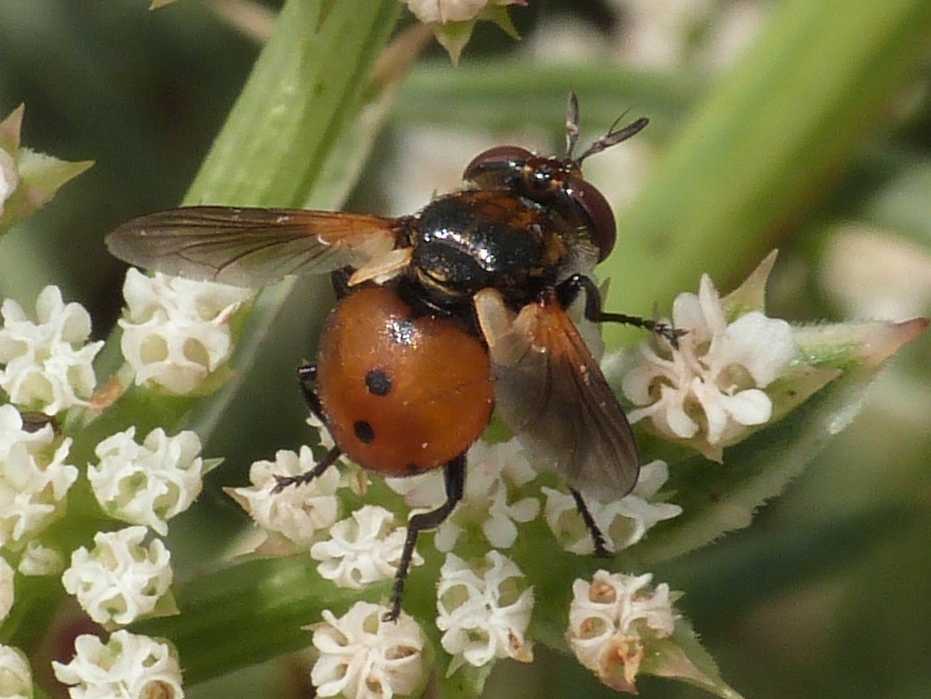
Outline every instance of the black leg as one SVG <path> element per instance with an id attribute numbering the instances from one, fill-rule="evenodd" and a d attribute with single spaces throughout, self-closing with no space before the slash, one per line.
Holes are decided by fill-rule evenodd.
<path id="1" fill-rule="evenodd" d="M 444 470 L 445 485 L 447 498 L 446 502 L 435 510 L 415 515 L 409 519 L 405 542 L 395 579 L 391 599 L 391 610 L 383 616 L 383 621 L 396 621 L 400 615 L 404 586 L 409 570 L 419 532 L 437 528 L 452 512 L 463 496 L 465 480 L 465 454 L 462 454 L 445 465 Z"/>
<path id="2" fill-rule="evenodd" d="M 585 317 L 592 322 L 614 322 L 626 324 L 645 329 L 663 337 L 671 343 L 673 347 L 678 348 L 678 338 L 687 333 L 685 330 L 679 330 L 668 324 L 633 316 L 617 313 L 607 313 L 602 310 L 600 293 L 597 287 L 589 277 L 579 274 L 574 274 L 558 285 L 556 289 L 557 297 L 564 308 L 569 307 L 575 300 L 580 292 L 584 289 L 586 293 Z"/>
<path id="3" fill-rule="evenodd" d="M 311 413 L 323 423 L 326 424 L 323 414 L 322 407 L 314 385 L 317 377 L 317 367 L 315 363 L 303 362 L 297 369 L 297 376 L 303 397 Z"/>
<path id="4" fill-rule="evenodd" d="M 602 558 L 609 558 L 614 555 L 607 549 L 605 537 L 595 522 L 589 510 L 580 493 L 573 488 L 569 489 L 576 503 L 577 508 L 582 518 L 592 537 L 596 556 Z"/>
<path id="5" fill-rule="evenodd" d="M 333 447 L 323 458 L 320 462 L 311 469 L 296 476 L 285 476 L 275 475 L 276 484 L 272 491 L 273 494 L 278 494 L 288 487 L 302 485 L 308 483 L 320 475 L 330 467 L 341 456 L 342 452 L 338 447 Z"/>

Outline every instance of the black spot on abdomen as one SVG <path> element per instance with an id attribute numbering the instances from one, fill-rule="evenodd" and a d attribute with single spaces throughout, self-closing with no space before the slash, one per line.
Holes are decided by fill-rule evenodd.
<path id="1" fill-rule="evenodd" d="M 353 426 L 355 435 L 363 443 L 368 444 L 372 442 L 376 436 L 373 428 L 369 422 L 362 420 L 357 420 Z"/>
<path id="2" fill-rule="evenodd" d="M 368 371 L 365 377 L 365 383 L 368 391 L 374 395 L 381 396 L 385 396 L 391 391 L 392 385 L 391 379 L 384 370 L 377 368 Z"/>

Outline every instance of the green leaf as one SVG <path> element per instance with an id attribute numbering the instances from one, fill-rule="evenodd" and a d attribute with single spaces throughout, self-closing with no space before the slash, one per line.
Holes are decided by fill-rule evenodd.
<path id="1" fill-rule="evenodd" d="M 93 161 L 82 161 L 72 162 L 60 160 L 51 156 L 35 152 L 27 148 L 20 148 L 16 155 L 16 165 L 20 178 L 19 184 L 3 207 L 3 213 L 0 217 L 0 229 L 6 228 L 24 219 L 49 202 L 62 186 L 94 165 Z"/>
<path id="2" fill-rule="evenodd" d="M 689 683 L 726 699 L 741 699 L 741 695 L 724 682 L 713 659 L 702 646 L 696 633 L 688 621 L 681 617 L 676 620 L 673 635 L 669 638 L 650 642 L 640 668 L 641 673 L 674 679 Z"/>
<path id="3" fill-rule="evenodd" d="M 864 368 L 849 373 L 828 385 L 788 416 L 726 451 L 724 463 L 720 464 L 698 456 L 673 465 L 666 489 L 677 493 L 673 501 L 685 509 L 678 518 L 657 525 L 643 542 L 628 552 L 640 568 L 648 569 L 657 563 L 676 557 L 711 542 L 727 532 L 748 526 L 756 510 L 768 500 L 779 494 L 791 480 L 798 476 L 829 440 L 849 425 L 859 412 L 867 388 L 875 375 L 875 368 Z"/>
<path id="4" fill-rule="evenodd" d="M 318 575 L 308 555 L 287 558 L 254 560 L 239 564 L 213 574 L 200 576 L 179 587 L 175 594 L 180 615 L 140 621 L 130 627 L 131 632 L 167 638 L 177 647 L 185 668 L 185 684 L 191 685 L 282 654 L 304 648 L 310 644 L 311 634 L 304 626 L 319 621 L 323 610 L 330 608 L 338 617 L 359 599 L 376 602 L 387 595 L 390 583 L 369 586 L 363 591 L 341 589 Z"/>
<path id="5" fill-rule="evenodd" d="M 468 664 L 463 665 L 450 676 L 445 675 L 449 657 L 444 653 L 439 655 L 442 659 L 437 668 L 437 682 L 439 689 L 439 696 L 443 699 L 474 699 L 482 696 L 486 682 L 494 667 L 495 661 L 490 662 L 483 666 L 477 668 Z"/>

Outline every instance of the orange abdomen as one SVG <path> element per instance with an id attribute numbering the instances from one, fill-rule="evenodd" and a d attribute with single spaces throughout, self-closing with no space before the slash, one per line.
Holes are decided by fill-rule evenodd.
<path id="1" fill-rule="evenodd" d="M 318 358 L 318 392 L 331 434 L 339 447 L 354 461 L 366 468 L 393 476 L 412 475 L 441 466 L 468 449 L 486 427 L 493 407 L 493 388 L 487 351 L 480 341 L 455 320 L 439 317 L 417 317 L 394 290 L 384 287 L 368 287 L 350 294 L 331 312 L 322 336 Z"/>

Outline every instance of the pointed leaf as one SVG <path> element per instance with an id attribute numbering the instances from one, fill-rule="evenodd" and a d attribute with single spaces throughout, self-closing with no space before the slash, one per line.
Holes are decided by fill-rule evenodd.
<path id="1" fill-rule="evenodd" d="M 732 321 L 740 316 L 753 311 L 765 312 L 765 294 L 767 282 L 778 257 L 778 250 L 772 250 L 760 263 L 756 268 L 739 286 L 726 296 L 721 299 L 728 321 Z"/>
<path id="2" fill-rule="evenodd" d="M 0 227 L 7 227 L 25 218 L 48 202 L 63 185 L 92 166 L 94 161 L 71 162 L 60 160 L 51 156 L 35 152 L 27 148 L 20 148 L 16 156 L 16 165 L 20 179 L 19 185 L 5 204 L 3 214 L 0 218 Z"/>
<path id="3" fill-rule="evenodd" d="M 25 104 L 21 104 L 0 123 L 0 149 L 6 150 L 9 154 L 15 154 L 19 147 L 20 143 L 20 137 L 25 108 Z"/>
<path id="4" fill-rule="evenodd" d="M 697 635 L 689 622 L 683 618 L 679 618 L 676 622 L 674 631 L 671 637 L 650 643 L 640 668 L 640 673 L 680 680 L 701 688 L 724 699 L 742 699 L 741 695 L 724 682 L 712 657 L 701 645 Z"/>
<path id="5" fill-rule="evenodd" d="M 648 538 L 630 552 L 639 565 L 646 568 L 709 543 L 727 532 L 748 526 L 756 510 L 769 499 L 779 494 L 791 480 L 798 476 L 831 438 L 847 427 L 860 410 L 865 391 L 875 374 L 873 370 L 864 368 L 849 374 L 831 383 L 790 415 L 728 450 L 723 464 L 718 464 L 701 457 L 694 457 L 673 466 L 667 488 L 677 492 L 674 502 L 685 509 L 680 517 L 657 525 Z"/>
<path id="6" fill-rule="evenodd" d="M 453 65 L 458 65 L 463 49 L 468 43 L 472 35 L 476 21 L 470 20 L 461 22 L 450 22 L 434 25 L 434 34 L 437 40 L 447 52 Z"/>

